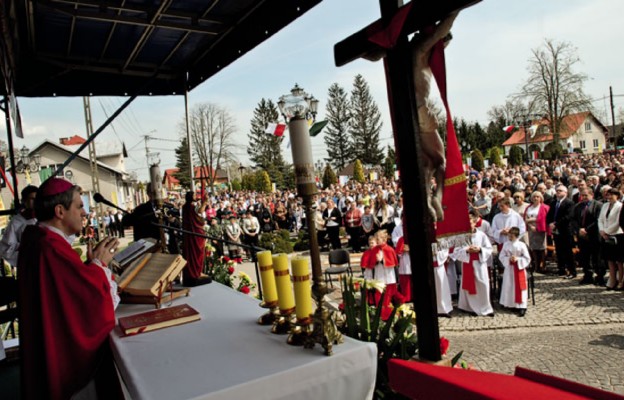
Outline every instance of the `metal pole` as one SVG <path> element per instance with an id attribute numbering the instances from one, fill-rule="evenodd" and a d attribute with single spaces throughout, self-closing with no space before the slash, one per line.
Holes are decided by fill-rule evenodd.
<path id="1" fill-rule="evenodd" d="M 194 172 L 192 154 L 192 144 L 190 135 L 189 120 L 188 97 L 188 89 L 185 89 L 184 95 L 185 107 L 185 116 L 186 134 L 188 147 L 189 157 L 189 163 L 190 185 L 191 186 L 190 190 L 193 191 L 195 190 L 194 183 Z M 188 80 L 188 73 L 187 78 Z"/>
<path id="2" fill-rule="evenodd" d="M 5 118 L 7 133 L 7 140 L 8 148 L 11 170 L 11 175 L 13 179 L 14 197 L 14 205 L 13 210 L 17 212 L 20 203 L 18 185 L 16 171 L 15 158 L 12 135 L 12 130 L 10 118 L 10 113 L 8 96 L 6 94 L 4 97 L 4 106 Z"/>
<path id="3" fill-rule="evenodd" d="M 614 107 L 613 96 L 612 88 L 610 85 L 609 91 L 610 89 L 610 104 L 611 108 L 612 124 L 612 130 L 613 150 L 617 149 L 617 141 L 615 129 Z M 610 141 L 607 141 L 607 148 L 610 148 Z"/>

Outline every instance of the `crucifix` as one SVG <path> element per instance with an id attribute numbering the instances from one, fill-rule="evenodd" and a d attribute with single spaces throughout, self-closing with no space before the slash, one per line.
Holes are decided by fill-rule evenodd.
<path id="1" fill-rule="evenodd" d="M 420 358 L 436 362 L 441 359 L 433 267 L 432 245 L 435 241 L 434 222 L 443 218 L 440 195 L 444 180 L 444 149 L 436 130 L 437 124 L 426 103 L 429 92 L 431 73 L 427 63 L 433 46 L 448 34 L 454 18 L 460 10 L 476 3 L 481 0 L 413 1 L 405 5 L 402 0 L 380 0 L 381 18 L 335 45 L 334 52 L 336 66 L 341 66 L 360 57 L 373 61 L 383 58 L 397 158 L 404 198 L 405 210 L 404 234 L 410 244 L 410 259 L 412 267 L 412 288 Z M 435 180 L 435 190 L 427 189 L 433 183 L 429 180 Z M 413 39 L 407 39 L 413 33 Z"/>

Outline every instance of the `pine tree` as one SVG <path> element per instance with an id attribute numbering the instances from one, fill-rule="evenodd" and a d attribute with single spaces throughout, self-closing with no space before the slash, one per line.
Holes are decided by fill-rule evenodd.
<path id="1" fill-rule="evenodd" d="M 327 164 L 325 168 L 324 173 L 322 179 L 323 189 L 328 188 L 331 184 L 336 184 L 337 180 L 336 174 L 335 173 L 329 164 Z"/>
<path id="2" fill-rule="evenodd" d="M 275 167 L 278 172 L 285 164 L 281 150 L 281 143 L 284 138 L 265 133 L 265 131 L 269 123 L 277 123 L 279 116 L 277 108 L 271 100 L 265 100 L 263 97 L 254 111 L 254 116 L 251 122 L 251 130 L 248 135 L 249 141 L 247 152 L 255 166 L 259 167 L 264 170 L 269 170 L 270 167 Z M 271 177 L 272 181 L 276 177 Z"/>
<path id="3" fill-rule="evenodd" d="M 509 151 L 509 164 L 512 166 L 522 165 L 523 153 L 522 149 L 518 146 L 517 145 L 513 145 Z"/>
<path id="4" fill-rule="evenodd" d="M 272 183 L 269 176 L 268 172 L 264 170 L 261 170 L 257 172 L 256 179 L 257 187 L 256 189 L 261 192 L 267 193 L 271 193 L 272 191 Z"/>
<path id="5" fill-rule="evenodd" d="M 472 164 L 472 168 L 477 171 L 482 171 L 484 168 L 484 159 L 483 155 L 479 149 L 475 149 L 472 153 L 471 156 Z"/>
<path id="6" fill-rule="evenodd" d="M 350 103 L 351 103 L 351 119 L 349 123 L 351 136 L 353 137 L 355 157 L 365 164 L 379 165 L 383 159 L 383 152 L 379 145 L 379 137 L 382 125 L 381 120 L 381 115 L 377 106 L 370 94 L 369 88 L 367 83 L 362 76 L 358 74 L 354 80 Z"/>
<path id="7" fill-rule="evenodd" d="M 362 164 L 359 160 L 355 160 L 354 165 L 353 179 L 360 183 L 364 183 L 365 179 L 364 172 Z"/>
<path id="8" fill-rule="evenodd" d="M 394 177 L 395 163 L 395 154 L 394 149 L 392 149 L 390 145 L 387 148 L 387 153 L 383 166 L 383 171 L 384 177 L 388 179 L 393 179 Z"/>
<path id="9" fill-rule="evenodd" d="M 326 116 L 328 120 L 328 124 L 325 129 L 324 141 L 327 148 L 328 158 L 325 160 L 333 165 L 332 166 L 338 170 L 343 168 L 354 159 L 354 151 L 353 140 L 349 134 L 349 126 L 350 114 L 348 98 L 345 90 L 336 83 L 332 83 L 328 91 L 329 98 L 326 107 Z"/>
<path id="10" fill-rule="evenodd" d="M 499 148 L 497 147 L 492 147 L 490 150 L 490 164 L 494 164 L 500 167 L 502 166 L 502 162 Z"/>
<path id="11" fill-rule="evenodd" d="M 186 137 L 183 137 L 179 147 L 175 148 L 176 160 L 176 167 L 179 170 L 172 175 L 179 181 L 182 188 L 186 190 L 191 190 L 190 166 L 190 162 L 188 141 Z"/>

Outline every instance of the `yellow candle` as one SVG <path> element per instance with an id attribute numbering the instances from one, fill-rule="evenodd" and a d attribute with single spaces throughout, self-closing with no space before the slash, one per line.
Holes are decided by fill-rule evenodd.
<path id="1" fill-rule="evenodd" d="M 278 301 L 278 296 L 276 286 L 275 276 L 273 272 L 273 265 L 271 252 L 267 250 L 267 251 L 258 252 L 257 255 L 259 266 L 263 297 L 265 303 L 274 303 Z"/>
<path id="2" fill-rule="evenodd" d="M 294 311 L 295 305 L 288 265 L 288 256 L 285 254 L 279 254 L 277 255 L 273 255 L 273 267 L 277 289 L 278 299 L 278 303 L 280 311 L 285 314 Z"/>
<path id="3" fill-rule="evenodd" d="M 305 257 L 294 257 L 291 262 L 292 266 L 292 271 L 294 283 L 294 291 L 296 306 L 296 315 L 298 320 L 309 318 L 312 313 L 311 285 L 308 259 Z"/>

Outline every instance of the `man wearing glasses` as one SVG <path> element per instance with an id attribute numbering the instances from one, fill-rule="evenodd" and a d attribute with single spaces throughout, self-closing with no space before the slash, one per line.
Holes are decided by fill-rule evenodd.
<path id="1" fill-rule="evenodd" d="M 568 191 L 565 185 L 560 184 L 555 187 L 555 197 L 550 205 L 550 209 L 547 215 L 547 222 L 549 225 L 555 245 L 555 249 L 557 257 L 558 275 L 567 277 L 565 279 L 572 279 L 576 277 L 576 268 L 573 257 L 572 248 L 572 236 L 570 228 L 570 222 L 574 205 L 573 201 L 567 197 Z"/>

